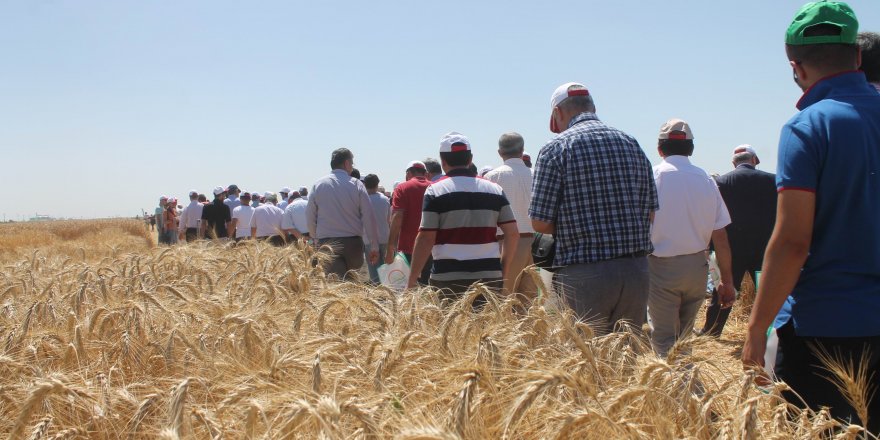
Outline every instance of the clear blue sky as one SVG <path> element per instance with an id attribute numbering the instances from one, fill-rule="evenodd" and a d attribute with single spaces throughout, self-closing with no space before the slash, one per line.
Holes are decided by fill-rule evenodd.
<path id="1" fill-rule="evenodd" d="M 15 220 L 38 213 L 67 217 L 132 216 L 154 208 L 161 193 L 184 198 L 190 188 L 209 194 L 212 187 L 235 183 L 246 190 L 264 191 L 310 184 L 329 171 L 329 154 L 342 145 L 354 150 L 356 166 L 364 173 L 377 173 L 387 187 L 401 179 L 407 161 L 436 155 L 440 136 L 454 129 L 471 137 L 477 166 L 501 163 L 495 152 L 500 133 L 520 131 L 533 155 L 552 136 L 548 129 L 549 97 L 559 83 L 581 81 L 593 92 L 600 119 L 635 136 L 656 164 L 656 133 L 666 118 L 679 117 L 690 121 L 696 136 L 695 163 L 712 172 L 727 172 L 733 146 L 749 142 L 758 148 L 765 169 L 774 170 L 779 128 L 794 112 L 799 94 L 784 55 L 783 34 L 802 1 L 791 0 L 720 2 L 709 1 L 443 2 L 156 1 L 20 0 L 0 4 L 0 146 L 4 167 L 0 180 L 7 202 L 0 214 Z M 863 30 L 880 30 L 880 1 L 852 0 Z"/>

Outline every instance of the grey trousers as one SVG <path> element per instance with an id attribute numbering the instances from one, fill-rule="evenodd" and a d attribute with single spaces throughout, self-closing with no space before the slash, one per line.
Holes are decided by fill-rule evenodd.
<path id="1" fill-rule="evenodd" d="M 651 280 L 650 295 L 648 301 L 648 317 L 651 330 L 651 341 L 654 351 L 661 357 L 666 357 L 669 351 L 678 339 L 688 336 L 692 331 L 697 314 L 706 296 L 706 282 L 708 274 L 708 267 L 705 251 L 693 254 L 671 257 L 649 257 Z"/>
<path id="2" fill-rule="evenodd" d="M 554 282 L 562 284 L 561 292 L 566 302 L 580 319 L 592 326 L 595 332 L 600 335 L 609 333 L 613 330 L 618 321 L 625 321 L 639 331 L 644 323 L 649 287 L 649 274 L 647 258 L 643 256 L 634 258 L 620 258 L 591 263 L 577 264 L 565 266 L 555 274 Z"/>
<path id="3" fill-rule="evenodd" d="M 328 245 L 331 249 L 330 261 L 324 266 L 324 272 L 328 275 L 335 275 L 341 280 L 349 280 L 356 279 L 356 275 L 351 272 L 356 272 L 363 266 L 364 260 L 364 244 L 361 237 L 339 237 L 335 238 L 318 239 L 318 245 L 322 247 Z"/>

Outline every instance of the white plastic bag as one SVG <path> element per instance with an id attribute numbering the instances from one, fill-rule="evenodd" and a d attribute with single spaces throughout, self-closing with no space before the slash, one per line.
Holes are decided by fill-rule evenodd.
<path id="1" fill-rule="evenodd" d="M 410 266 L 403 254 L 398 252 L 391 264 L 384 264 L 378 267 L 377 270 L 381 284 L 399 292 L 405 290 L 407 286 L 410 274 Z"/>

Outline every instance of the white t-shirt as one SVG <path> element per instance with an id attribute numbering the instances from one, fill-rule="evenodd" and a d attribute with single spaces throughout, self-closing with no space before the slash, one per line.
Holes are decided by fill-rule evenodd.
<path id="1" fill-rule="evenodd" d="M 302 198 L 297 198 L 286 207 L 282 221 L 282 229 L 295 229 L 302 234 L 308 234 L 308 226 L 306 214 L 308 203 L 308 201 Z"/>
<path id="2" fill-rule="evenodd" d="M 716 183 L 704 170 L 691 164 L 687 157 L 677 155 L 668 157 L 653 168 L 660 209 L 656 211 L 651 234 L 654 250 L 653 255 L 659 257 L 668 257 L 693 254 L 707 249 L 711 239 L 712 232 L 723 228 L 731 223 L 730 216 Z"/>
<path id="3" fill-rule="evenodd" d="M 237 219 L 235 234 L 236 238 L 250 237 L 250 225 L 254 210 L 251 206 L 242 204 L 233 209 L 232 216 L 233 219 Z"/>
<path id="4" fill-rule="evenodd" d="M 271 203 L 264 203 L 255 209 L 250 224 L 251 229 L 256 227 L 256 238 L 281 235 L 281 227 L 283 211 L 275 205 Z"/>
<path id="5" fill-rule="evenodd" d="M 520 233 L 530 233 L 534 232 L 528 213 L 532 192 L 532 174 L 521 158 L 506 159 L 503 165 L 487 173 L 485 178 L 501 186 L 508 200 L 516 218 L 517 226 Z M 500 227 L 497 234 L 501 235 Z"/>

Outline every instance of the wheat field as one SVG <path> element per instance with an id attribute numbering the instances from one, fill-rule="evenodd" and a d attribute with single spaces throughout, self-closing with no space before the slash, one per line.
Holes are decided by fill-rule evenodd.
<path id="1" fill-rule="evenodd" d="M 785 384 L 759 388 L 737 360 L 746 309 L 733 318 L 731 340 L 690 339 L 677 346 L 665 361 L 653 355 L 644 337 L 630 331 L 596 338 L 589 326 L 552 306 L 552 297 L 535 302 L 524 314 L 514 313 L 516 304 L 479 289 L 456 304 L 440 304 L 429 290 L 400 294 L 362 284 L 330 282 L 311 265 L 311 249 L 277 248 L 258 243 L 237 246 L 203 243 L 161 248 L 139 220 L 101 220 L 0 226 L 0 431 L 12 439 L 220 438 L 429 439 L 638 439 L 864 438 L 863 429 L 831 420 L 826 412 L 797 412 L 779 398 Z M 484 310 L 473 312 L 469 302 L 481 292 L 490 299 Z"/>

